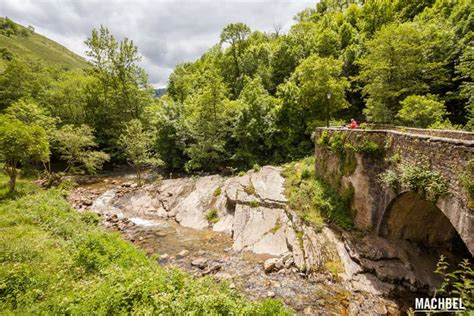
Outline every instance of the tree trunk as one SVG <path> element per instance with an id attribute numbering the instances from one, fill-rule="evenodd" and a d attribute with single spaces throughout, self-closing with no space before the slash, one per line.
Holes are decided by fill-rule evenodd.
<path id="1" fill-rule="evenodd" d="M 16 169 L 16 163 L 14 162 L 8 163 L 8 161 L 5 165 L 5 169 L 4 169 L 6 173 L 10 178 L 8 185 L 11 193 L 15 191 L 16 181 L 17 172 Z"/>
<path id="2" fill-rule="evenodd" d="M 10 192 L 14 192 L 15 191 L 16 181 L 16 175 L 12 175 L 14 176 L 10 176 L 9 186 Z"/>
<path id="3" fill-rule="evenodd" d="M 140 167 L 137 167 L 136 172 L 137 170 L 137 185 L 140 186 L 141 186 L 141 172 Z"/>

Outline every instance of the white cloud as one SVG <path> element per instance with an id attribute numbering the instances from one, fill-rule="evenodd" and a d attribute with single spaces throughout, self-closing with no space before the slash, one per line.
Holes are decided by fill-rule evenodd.
<path id="1" fill-rule="evenodd" d="M 7 16 L 24 25 L 33 25 L 38 32 L 60 43 L 75 52 L 83 56 L 86 49 L 84 42 L 92 29 L 105 25 L 119 39 L 126 37 L 133 40 L 143 57 L 142 65 L 149 74 L 151 82 L 156 86 L 164 86 L 170 73 L 176 64 L 198 58 L 206 50 L 218 42 L 220 32 L 225 25 L 235 22 L 244 22 L 254 30 L 271 31 L 276 23 L 282 25 L 284 31 L 288 30 L 296 13 L 315 4 L 315 0 L 232 0 L 213 1 L 209 0 L 154 1 L 148 0 L 111 1 L 81 0 L 56 1 L 52 0 L 0 0 L 0 15 Z"/>

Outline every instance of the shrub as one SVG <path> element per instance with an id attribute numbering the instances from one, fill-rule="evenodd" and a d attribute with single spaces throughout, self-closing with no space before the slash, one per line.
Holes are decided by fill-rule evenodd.
<path id="1" fill-rule="evenodd" d="M 209 213 L 207 213 L 206 218 L 208 221 L 208 222 L 213 224 L 218 222 L 219 220 L 218 213 L 219 213 L 217 209 L 211 209 Z"/>
<path id="2" fill-rule="evenodd" d="M 330 138 L 329 141 L 329 146 L 331 149 L 336 151 L 340 153 L 344 151 L 345 147 L 345 142 L 347 135 L 347 133 L 339 132 L 334 132 Z"/>
<path id="3" fill-rule="evenodd" d="M 244 191 L 249 195 L 255 195 L 256 191 L 255 188 L 251 182 L 249 184 L 245 186 Z"/>
<path id="4" fill-rule="evenodd" d="M 216 189 L 213 194 L 213 196 L 217 197 L 218 195 L 219 197 L 222 191 L 221 187 L 219 187 L 217 188 Z"/>
<path id="5" fill-rule="evenodd" d="M 449 265 L 446 260 L 445 256 L 441 255 L 436 267 L 435 273 L 439 274 L 443 279 L 442 283 L 437 292 L 450 297 L 460 297 L 467 312 L 474 310 L 474 296 L 472 295 L 474 292 L 474 271 L 470 262 L 469 259 L 464 259 L 459 262 L 457 269 L 450 269 Z"/>
<path id="6" fill-rule="evenodd" d="M 472 159 L 468 162 L 467 166 L 466 171 L 461 172 L 460 177 L 461 184 L 463 185 L 469 198 L 469 206 L 470 208 L 474 208 L 474 159 Z"/>
<path id="7" fill-rule="evenodd" d="M 314 157 L 312 156 L 299 161 L 291 163 L 286 165 L 283 171 L 283 175 L 285 178 L 285 193 L 288 199 L 288 204 L 291 209 L 298 213 L 303 220 L 313 225 L 314 229 L 319 229 L 323 226 L 324 220 L 331 222 L 345 229 L 349 229 L 353 227 L 350 209 L 350 202 L 352 198 L 352 193 L 350 189 L 343 194 L 338 194 L 316 177 L 314 170 Z M 308 178 L 305 170 L 309 170 L 309 176 Z"/>
<path id="8" fill-rule="evenodd" d="M 301 173 L 301 179 L 304 180 L 308 179 L 312 176 L 312 172 L 307 168 L 304 168 Z"/>
<path id="9" fill-rule="evenodd" d="M 372 141 L 366 140 L 359 144 L 353 146 L 355 152 L 361 153 L 365 153 L 371 155 L 379 155 L 383 154 L 384 149 L 378 144 Z"/>
<path id="10" fill-rule="evenodd" d="M 430 201 L 436 202 L 438 198 L 448 192 L 448 185 L 446 180 L 441 173 L 431 170 L 426 162 L 422 159 L 421 161 L 415 164 L 399 164 L 395 170 L 389 169 L 386 170 L 379 175 L 379 180 L 385 187 L 396 190 L 401 186 L 406 186 L 409 190 L 421 195 L 426 199 Z M 398 160 L 397 157 L 393 157 L 388 160 Z"/>
<path id="11" fill-rule="evenodd" d="M 388 169 L 379 175 L 379 179 L 386 188 L 389 188 L 395 190 L 398 188 L 399 184 L 399 177 L 396 171 L 389 169 Z"/>
<path id="12" fill-rule="evenodd" d="M 253 171 L 257 172 L 261 170 L 261 166 L 259 164 L 255 163 L 252 168 L 253 170 Z"/>
<path id="13" fill-rule="evenodd" d="M 453 124 L 448 120 L 450 119 L 446 119 L 443 121 L 438 121 L 431 124 L 428 128 L 432 129 L 447 130 L 463 130 L 463 129 L 462 125 L 454 124 Z"/>
<path id="14" fill-rule="evenodd" d="M 317 140 L 317 144 L 321 146 L 328 146 L 329 144 L 329 134 L 327 130 L 324 130 L 321 134 L 320 138 Z"/>
<path id="15" fill-rule="evenodd" d="M 408 126 L 426 128 L 436 122 L 442 122 L 447 114 L 448 115 L 443 102 L 438 101 L 436 97 L 432 95 L 420 96 L 422 95 L 411 95 L 400 102 L 401 108 L 397 115 L 397 116 L 402 122 Z"/>

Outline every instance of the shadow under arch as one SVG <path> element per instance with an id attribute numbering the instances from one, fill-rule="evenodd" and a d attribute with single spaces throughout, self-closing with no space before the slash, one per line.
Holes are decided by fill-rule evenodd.
<path id="1" fill-rule="evenodd" d="M 379 228 L 379 235 L 392 240 L 407 240 L 418 244 L 424 247 L 434 249 L 439 252 L 449 251 L 457 257 L 471 257 L 470 253 L 466 245 L 459 235 L 455 228 L 443 212 L 432 202 L 424 199 L 419 195 L 410 191 L 399 193 L 388 205 L 383 215 Z"/>

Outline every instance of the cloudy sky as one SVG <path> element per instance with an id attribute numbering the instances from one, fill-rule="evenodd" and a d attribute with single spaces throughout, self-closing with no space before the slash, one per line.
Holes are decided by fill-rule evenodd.
<path id="1" fill-rule="evenodd" d="M 24 25 L 33 25 L 38 32 L 60 43 L 76 53 L 84 56 L 85 48 L 84 42 L 93 28 L 98 28 L 102 24 L 108 27 L 117 38 L 127 37 L 134 40 L 142 56 L 142 65 L 148 73 L 155 88 L 165 86 L 169 74 L 177 63 L 196 59 L 210 47 L 218 42 L 220 32 L 225 25 L 234 22 L 244 22 L 255 30 L 272 31 L 277 23 L 286 31 L 293 22 L 294 15 L 305 8 L 315 6 L 315 0 L 179 0 L 172 1 L 158 0 L 99 1 L 90 0 L 0 0 L 0 16 L 6 16 Z"/>

